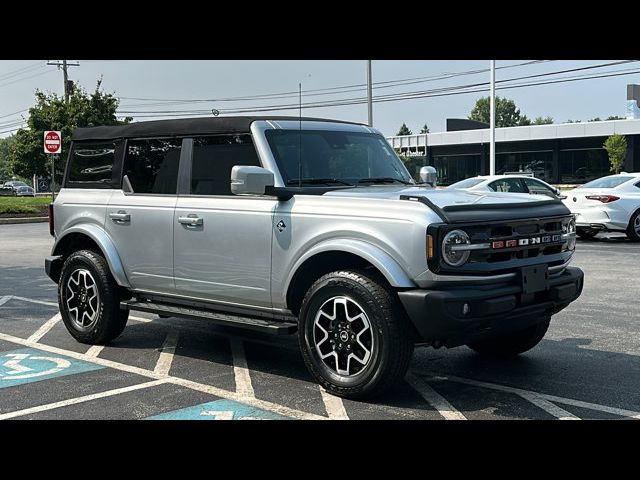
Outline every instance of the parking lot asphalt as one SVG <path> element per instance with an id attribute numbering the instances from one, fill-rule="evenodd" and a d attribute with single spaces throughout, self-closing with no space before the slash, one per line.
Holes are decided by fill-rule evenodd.
<path id="1" fill-rule="evenodd" d="M 78 344 L 66 331 L 58 315 L 55 285 L 44 275 L 43 258 L 53 245 L 46 224 L 0 225 L 0 419 L 328 419 L 617 419 L 640 418 L 640 321 L 638 269 L 640 262 L 640 246 L 617 234 L 588 241 L 579 240 L 573 264 L 585 270 L 585 287 L 582 297 L 554 317 L 546 337 L 534 350 L 509 361 L 484 359 L 465 347 L 448 349 L 416 348 L 407 378 L 396 390 L 374 401 L 341 400 L 321 390 L 306 371 L 294 336 L 282 338 L 213 326 L 205 320 L 165 318 L 133 312 L 123 334 L 104 348 Z"/>

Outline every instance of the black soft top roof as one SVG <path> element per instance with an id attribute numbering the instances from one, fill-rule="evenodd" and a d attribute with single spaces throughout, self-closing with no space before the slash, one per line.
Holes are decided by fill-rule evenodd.
<path id="1" fill-rule="evenodd" d="M 72 135 L 72 140 L 76 141 L 87 140 L 106 140 L 127 138 L 198 135 L 206 134 L 249 133 L 251 123 L 257 120 L 300 120 L 300 117 L 284 116 L 257 117 L 253 116 L 231 116 L 229 117 L 212 117 L 185 119 L 177 119 L 146 121 L 114 126 L 101 126 L 75 129 Z M 318 118 L 302 117 L 302 121 L 317 121 L 346 123 L 358 125 L 364 125 L 358 123 Z"/>

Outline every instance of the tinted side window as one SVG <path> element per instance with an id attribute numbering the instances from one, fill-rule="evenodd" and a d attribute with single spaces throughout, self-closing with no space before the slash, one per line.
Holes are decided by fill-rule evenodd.
<path id="1" fill-rule="evenodd" d="M 497 192 L 522 193 L 526 193 L 520 179 L 512 178 L 503 179 L 497 180 L 489 184 L 489 187 L 493 190 Z"/>
<path id="2" fill-rule="evenodd" d="M 524 180 L 530 193 L 535 194 L 539 194 L 551 196 L 555 196 L 555 192 L 554 192 L 548 187 L 540 182 L 536 180 L 526 178 Z"/>
<path id="3" fill-rule="evenodd" d="M 226 135 L 194 138 L 191 183 L 191 195 L 231 195 L 230 182 L 231 168 L 236 165 L 261 166 L 250 135 L 244 134 L 242 135 Z"/>
<path id="4" fill-rule="evenodd" d="M 176 188 L 182 139 L 166 139 L 128 140 L 123 172 L 128 178 L 135 193 L 164 194 L 176 194 Z"/>
<path id="5" fill-rule="evenodd" d="M 115 144 L 111 142 L 101 142 L 99 143 L 75 143 L 69 162 L 67 184 L 66 186 L 79 188 L 91 185 L 92 188 L 111 188 L 112 170 L 115 157 Z"/>

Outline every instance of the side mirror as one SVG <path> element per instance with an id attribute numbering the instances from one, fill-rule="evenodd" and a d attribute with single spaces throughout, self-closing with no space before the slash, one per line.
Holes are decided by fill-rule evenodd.
<path id="1" fill-rule="evenodd" d="M 424 166 L 420 168 L 419 174 L 421 183 L 431 184 L 430 185 L 435 188 L 437 184 L 437 173 L 436 169 L 432 166 Z"/>
<path id="2" fill-rule="evenodd" d="M 236 195 L 250 194 L 257 195 L 264 195 L 266 187 L 274 187 L 274 174 L 270 171 L 261 167 L 242 165 L 235 165 L 231 171 L 231 192 Z"/>

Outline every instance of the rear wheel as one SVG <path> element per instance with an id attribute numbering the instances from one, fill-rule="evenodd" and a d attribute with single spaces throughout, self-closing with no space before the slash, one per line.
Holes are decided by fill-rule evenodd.
<path id="1" fill-rule="evenodd" d="M 550 318 L 542 322 L 522 330 L 468 344 L 469 347 L 478 353 L 489 356 L 500 357 L 512 357 L 525 352 L 533 348 L 540 342 L 547 332 L 550 322 Z"/>
<path id="2" fill-rule="evenodd" d="M 383 278 L 368 271 L 337 271 L 324 276 L 315 282 L 304 297 L 299 317 L 299 343 L 306 366 L 317 381 L 328 391 L 342 397 L 359 398 L 381 394 L 403 379 L 408 367 L 413 350 L 413 340 L 410 326 L 395 294 Z"/>
<path id="3" fill-rule="evenodd" d="M 631 241 L 636 242 L 640 242 L 640 210 L 637 210 L 631 217 L 627 230 L 627 236 Z"/>
<path id="4" fill-rule="evenodd" d="M 121 334 L 126 325 L 129 311 L 120 309 L 121 297 L 119 287 L 111 274 L 106 261 L 100 254 L 89 250 L 82 250 L 73 253 L 66 259 L 63 265 L 58 288 L 58 301 L 63 322 L 71 335 L 79 342 L 90 344 L 104 344 L 114 339 Z"/>
<path id="5" fill-rule="evenodd" d="M 594 237 L 598 234 L 598 231 L 593 229 L 581 228 L 576 228 L 576 233 L 580 238 L 585 239 L 590 239 Z"/>

